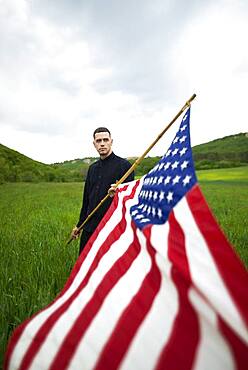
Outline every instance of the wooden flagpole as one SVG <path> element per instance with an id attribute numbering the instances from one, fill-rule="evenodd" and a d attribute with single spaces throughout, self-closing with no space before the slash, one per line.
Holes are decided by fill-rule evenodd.
<path id="1" fill-rule="evenodd" d="M 193 94 L 190 98 L 184 105 L 181 109 L 170 122 L 161 132 L 145 151 L 133 164 L 129 169 L 121 178 L 121 179 L 114 184 L 113 187 L 116 188 L 129 176 L 145 157 L 149 152 L 161 138 L 165 133 L 179 117 L 188 107 L 190 107 L 191 102 L 195 99 L 196 95 L 197 94 Z M 83 227 L 93 215 L 110 196 L 109 192 L 99 203 L 92 211 L 78 228 L 79 233 L 81 231 Z M 70 242 L 75 239 L 71 237 L 66 244 L 70 244 Z"/>

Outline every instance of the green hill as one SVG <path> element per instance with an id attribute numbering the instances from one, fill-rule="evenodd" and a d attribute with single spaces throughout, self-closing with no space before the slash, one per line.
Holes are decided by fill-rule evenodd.
<path id="1" fill-rule="evenodd" d="M 52 181 L 81 181 L 82 179 L 78 171 L 69 171 L 63 168 L 56 168 L 56 166 L 47 165 L 40 162 L 34 160 L 24 155 L 1 144 L 0 145 L 0 183 L 7 182 L 29 182 Z"/>
<path id="2" fill-rule="evenodd" d="M 223 138 L 214 140 L 210 142 L 193 147 L 193 155 L 196 169 L 204 169 L 219 168 L 236 167 L 246 165 L 248 165 L 248 133 L 240 133 L 240 134 L 223 137 Z"/>
<path id="3" fill-rule="evenodd" d="M 90 157 L 86 158 L 80 159 L 69 160 L 59 163 L 55 163 L 50 166 L 53 166 L 55 168 L 62 168 L 66 170 L 73 171 L 80 171 L 83 173 L 88 170 L 89 165 L 96 161 L 98 159 L 95 157 Z"/>
<path id="4" fill-rule="evenodd" d="M 28 182 L 51 181 L 81 181 L 85 179 L 88 168 L 97 158 L 90 157 L 81 159 L 68 160 L 62 163 L 55 163 L 51 165 L 47 165 L 33 160 L 20 153 L 0 144 L 0 183 L 5 182 L 16 182 L 21 181 Z M 236 135 L 232 135 L 193 147 L 193 155 L 195 163 L 195 168 L 199 170 L 221 168 L 228 168 L 248 165 L 248 133 L 241 133 Z M 138 167 L 135 172 L 136 176 L 142 176 L 150 170 L 161 157 L 146 157 Z M 135 162 L 136 156 L 128 158 L 131 163 Z"/>

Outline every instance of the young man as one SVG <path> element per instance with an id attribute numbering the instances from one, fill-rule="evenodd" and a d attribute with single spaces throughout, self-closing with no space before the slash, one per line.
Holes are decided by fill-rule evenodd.
<path id="1" fill-rule="evenodd" d="M 100 159 L 89 167 L 84 188 L 83 202 L 78 223 L 72 231 L 71 236 L 74 239 L 78 237 L 79 233 L 78 228 L 92 211 L 106 195 L 109 191 L 113 193 L 113 189 L 111 185 L 116 183 L 127 171 L 132 165 L 126 160 L 114 154 L 112 150 L 112 146 L 113 140 L 110 131 L 104 127 L 99 127 L 94 132 L 93 136 L 94 140 L 93 143 L 100 156 Z M 95 213 L 84 226 L 80 241 L 80 249 L 79 253 L 81 253 L 84 247 L 111 204 L 113 198 L 108 198 Z M 128 182 L 134 180 L 134 173 L 132 172 L 125 181 Z"/>

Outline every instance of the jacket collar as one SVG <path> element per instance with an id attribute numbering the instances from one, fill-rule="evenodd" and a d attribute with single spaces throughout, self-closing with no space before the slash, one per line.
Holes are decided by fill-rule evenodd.
<path id="1" fill-rule="evenodd" d="M 100 163 L 103 164 L 107 163 L 107 162 L 115 157 L 115 155 L 113 151 L 111 154 L 104 159 L 101 159 L 100 157 Z"/>

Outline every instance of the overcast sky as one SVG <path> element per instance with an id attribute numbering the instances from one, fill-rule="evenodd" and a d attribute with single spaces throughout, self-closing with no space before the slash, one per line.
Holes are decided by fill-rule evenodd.
<path id="1" fill-rule="evenodd" d="M 198 96 L 192 104 L 191 123 L 191 137 L 193 145 L 247 130 L 248 49 L 247 45 L 248 29 L 248 0 L 242 0 L 70 0 L 0 0 L 0 143 L 5 145 L 41 162 L 50 163 L 97 155 L 92 144 L 92 133 L 97 126 L 107 126 L 112 132 L 115 153 L 124 157 L 141 155 L 150 143 L 184 104 L 194 92 Z M 173 127 L 152 151 L 149 155 L 163 155 L 177 128 Z"/>

